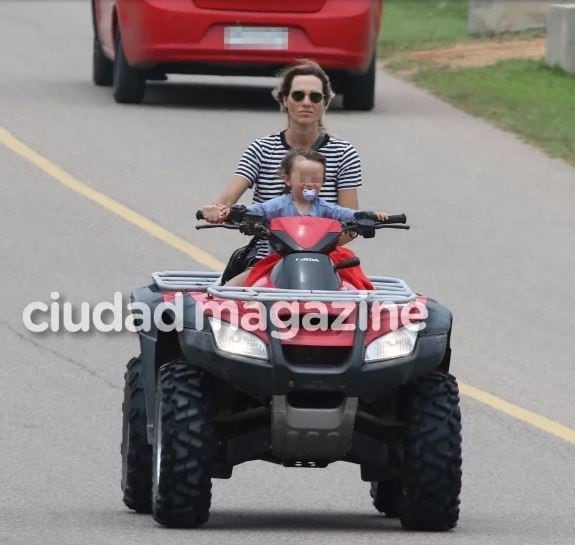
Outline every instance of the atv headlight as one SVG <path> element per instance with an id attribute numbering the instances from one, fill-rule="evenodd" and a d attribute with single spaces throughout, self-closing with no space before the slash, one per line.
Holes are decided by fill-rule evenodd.
<path id="1" fill-rule="evenodd" d="M 217 347 L 222 351 L 238 355 L 267 360 L 268 356 L 267 348 L 263 341 L 254 335 L 220 320 L 210 317 L 209 321 Z"/>
<path id="2" fill-rule="evenodd" d="M 384 335 L 378 338 L 369 344 L 365 353 L 365 362 L 367 363 L 391 359 L 409 355 L 413 352 L 417 337 L 417 332 L 406 328 L 401 328 L 397 330 Z"/>

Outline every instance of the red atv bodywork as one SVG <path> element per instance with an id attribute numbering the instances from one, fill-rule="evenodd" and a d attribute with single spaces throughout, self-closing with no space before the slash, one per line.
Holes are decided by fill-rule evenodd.
<path id="1" fill-rule="evenodd" d="M 352 258 L 354 254 L 349 250 L 341 248 L 328 252 L 335 245 L 342 232 L 341 222 L 332 219 L 312 217 L 282 217 L 273 219 L 269 223 L 270 239 L 277 245 L 281 241 L 282 253 L 276 253 L 261 261 L 264 272 L 253 284 L 248 281 L 247 285 L 257 288 L 276 288 L 272 275 L 273 268 L 282 258 L 282 254 L 295 253 L 303 256 L 329 252 L 330 257 L 336 256 L 336 262 Z M 326 312 L 330 321 L 346 315 L 342 321 L 348 328 L 314 330 L 300 328 L 294 338 L 282 340 L 282 345 L 349 347 L 353 346 L 355 334 L 355 326 L 358 322 L 358 307 L 356 303 L 347 303 L 345 309 L 341 303 L 328 303 L 321 306 L 322 312 Z M 372 306 L 368 319 L 365 336 L 365 346 L 378 337 L 409 323 L 413 324 L 425 319 L 426 297 L 419 296 L 414 300 L 400 307 L 393 305 Z M 234 304 L 240 317 L 254 312 L 253 306 L 246 302 L 215 298 L 205 292 L 190 291 L 185 294 L 192 297 L 206 309 L 205 316 L 212 316 L 210 304 Z M 358 265 L 337 271 L 343 277 L 338 291 L 358 290 L 354 276 L 358 273 L 368 281 Z M 319 313 L 309 302 L 299 304 L 297 313 L 302 319 L 307 314 Z M 269 340 L 267 331 L 257 331 L 252 332 L 267 344 Z M 164 301 L 173 301 L 174 293 L 164 293 Z M 225 312 L 221 318 L 227 321 Z M 282 316 L 281 310 L 277 315 Z"/>

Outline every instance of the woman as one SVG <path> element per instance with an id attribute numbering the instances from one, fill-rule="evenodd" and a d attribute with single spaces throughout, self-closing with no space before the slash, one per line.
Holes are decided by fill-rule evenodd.
<path id="1" fill-rule="evenodd" d="M 236 202 L 249 187 L 254 189 L 253 203 L 260 203 L 281 195 L 285 187 L 279 171 L 282 160 L 291 149 L 318 150 L 326 159 L 326 180 L 319 197 L 345 207 L 357 209 L 358 205 L 357 189 L 362 185 L 360 160 L 356 151 L 350 143 L 327 134 L 323 126 L 323 116 L 334 94 L 327 75 L 316 62 L 303 60 L 289 68 L 282 74 L 279 87 L 274 91 L 274 97 L 288 116 L 288 127 L 283 131 L 254 141 L 243 154 L 232 180 L 214 202 L 202 208 L 204 218 L 211 223 L 223 223 L 228 208 Z"/>

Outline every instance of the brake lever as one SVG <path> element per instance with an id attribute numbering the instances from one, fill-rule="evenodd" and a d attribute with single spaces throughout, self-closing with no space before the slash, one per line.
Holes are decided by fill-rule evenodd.
<path id="1" fill-rule="evenodd" d="M 377 224 L 373 227 L 376 229 L 385 229 L 383 228 L 392 229 L 398 229 L 409 230 L 410 226 L 408 225 L 394 224 Z"/>
<path id="2" fill-rule="evenodd" d="M 195 230 L 209 229 L 222 228 L 232 230 L 239 230 L 240 226 L 239 225 L 229 224 L 210 224 L 204 225 L 206 224 L 202 225 L 199 225 L 195 226 Z"/>

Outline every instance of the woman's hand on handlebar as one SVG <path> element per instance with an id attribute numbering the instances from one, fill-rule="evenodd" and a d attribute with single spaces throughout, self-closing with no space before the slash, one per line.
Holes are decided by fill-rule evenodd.
<path id="1" fill-rule="evenodd" d="M 204 220 L 208 222 L 208 223 L 217 224 L 223 223 L 227 218 L 230 210 L 228 206 L 221 204 L 216 203 L 212 203 L 202 207 L 201 211 L 203 215 Z"/>
<path id="2" fill-rule="evenodd" d="M 387 220 L 389 216 L 390 215 L 385 212 L 374 212 L 375 215 L 378 221 L 382 221 L 382 222 Z"/>

